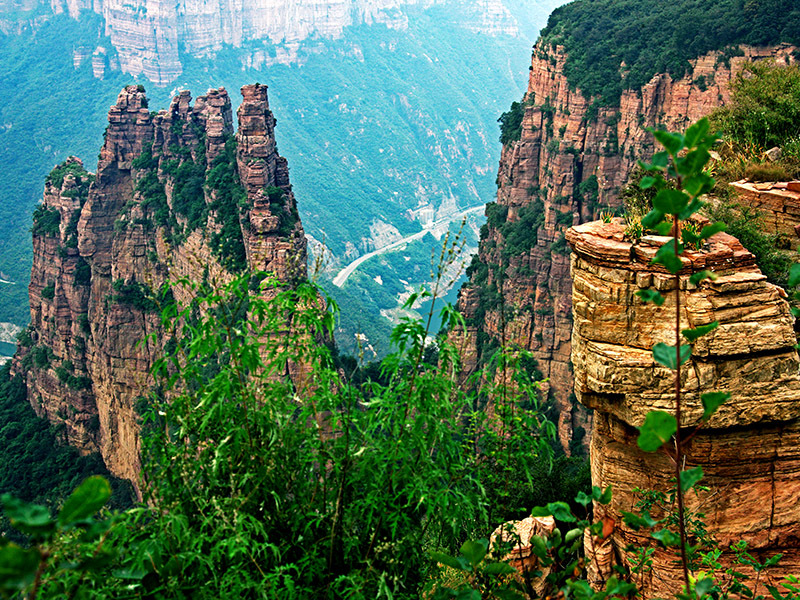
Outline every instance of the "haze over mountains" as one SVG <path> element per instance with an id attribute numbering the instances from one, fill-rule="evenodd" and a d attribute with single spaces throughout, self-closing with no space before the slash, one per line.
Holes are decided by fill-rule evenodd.
<path id="1" fill-rule="evenodd" d="M 29 216 L 40 197 L 45 174 L 69 154 L 78 154 L 92 170 L 107 111 L 123 84 L 143 82 L 154 105 L 164 106 L 179 89 L 203 90 L 217 86 L 234 90 L 255 80 L 268 84 L 282 151 L 289 160 L 301 217 L 310 236 L 312 253 L 326 255 L 325 281 L 361 255 L 413 235 L 436 221 L 435 234 L 365 263 L 341 288 L 327 285 L 344 309 L 339 338 L 346 349 L 355 349 L 355 333 L 362 332 L 379 353 L 384 352 L 390 321 L 379 313 L 396 318 L 397 294 L 428 280 L 430 251 L 454 214 L 486 203 L 494 194 L 495 170 L 499 153 L 497 116 L 522 95 L 531 43 L 557 1 L 524 3 L 508 1 L 322 2 L 246 3 L 242 5 L 88 2 L 0 4 L 0 75 L 11 84 L 0 102 L 0 158 L 5 167 L 0 177 L 0 233 L 7 242 L 0 254 L 0 277 L 14 284 L 0 284 L 0 322 L 27 323 L 27 284 L 30 267 Z M 476 247 L 478 217 L 473 217 L 467 246 Z"/>

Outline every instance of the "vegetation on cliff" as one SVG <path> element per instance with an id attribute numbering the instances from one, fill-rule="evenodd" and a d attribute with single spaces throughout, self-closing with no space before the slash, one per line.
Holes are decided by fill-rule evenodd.
<path id="1" fill-rule="evenodd" d="M 52 425 L 45 419 L 37 417 L 27 398 L 25 385 L 21 377 L 9 375 L 10 364 L 0 369 L 0 462 L 0 493 L 7 493 L 25 501 L 56 508 L 82 480 L 91 475 L 103 475 L 111 481 L 113 495 L 110 506 L 119 509 L 130 507 L 134 500 L 130 483 L 110 476 L 98 453 L 81 456 L 76 448 L 61 442 L 58 427 Z M 19 540 L 19 535 L 14 533 L 5 514 L 0 514 L 0 535 L 6 535 Z"/>
<path id="2" fill-rule="evenodd" d="M 772 45 L 782 42 L 800 44 L 800 9 L 793 0 L 685 0 L 667 3 L 657 0 L 579 0 L 555 9 L 541 35 L 539 51 L 547 53 L 550 46 L 563 45 L 567 55 L 564 72 L 571 86 L 579 89 L 588 97 L 598 97 L 605 106 L 618 101 L 623 89 L 639 89 L 658 73 L 668 73 L 674 77 L 680 77 L 691 71 L 690 60 L 714 50 L 723 50 L 723 59 L 737 54 L 737 45 L 744 44 L 757 46 Z"/>

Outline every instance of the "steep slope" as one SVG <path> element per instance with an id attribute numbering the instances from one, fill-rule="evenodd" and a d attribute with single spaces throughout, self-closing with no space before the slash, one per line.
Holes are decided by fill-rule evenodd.
<path id="1" fill-rule="evenodd" d="M 243 100 L 238 111 L 239 129 L 234 136 L 230 98 L 224 89 L 211 90 L 192 104 L 189 92 L 180 92 L 167 110 L 151 113 L 142 87 L 126 86 L 111 109 L 96 176 L 87 172 L 78 158 L 70 158 L 51 173 L 45 185 L 44 199 L 34 216 L 33 234 L 34 256 L 30 287 L 31 323 L 14 364 L 15 371 L 26 376 L 28 397 L 38 414 L 64 426 L 67 440 L 85 452 L 99 449 L 111 473 L 135 481 L 138 471 L 138 420 L 135 403 L 150 385 L 149 368 L 167 340 L 161 334 L 159 303 L 166 298 L 159 290 L 165 281 L 185 276 L 195 280 L 223 280 L 244 269 L 272 271 L 280 281 L 293 282 L 306 274 L 306 242 L 289 180 L 286 160 L 278 155 L 274 135 L 275 120 L 269 108 L 266 87 L 257 84 L 242 87 Z M 181 303 L 181 288 L 175 288 L 176 299 Z"/>
<path id="2" fill-rule="evenodd" d="M 799 565 L 800 507 L 797 502 L 800 472 L 800 412 L 800 367 L 791 312 L 783 289 L 768 283 L 755 264 L 755 257 L 731 236 L 721 232 L 710 238 L 702 251 L 686 251 L 680 291 L 680 327 L 696 327 L 718 320 L 720 324 L 714 332 L 696 341 L 682 375 L 682 424 L 688 434 L 701 419 L 704 410 L 699 395 L 712 391 L 730 392 L 731 397 L 686 446 L 686 467 L 703 466 L 703 490 L 687 495 L 690 510 L 704 513 L 708 529 L 723 550 L 744 539 L 750 552 L 762 560 L 779 552 L 784 554 L 776 573 L 795 573 Z M 626 564 L 629 545 L 651 544 L 646 531 L 633 531 L 620 517 L 644 498 L 641 489 L 668 493 L 675 466 L 666 452 L 644 453 L 637 446 L 638 428 L 650 410 L 663 410 L 674 404 L 674 373 L 653 361 L 651 347 L 658 342 L 673 344 L 676 309 L 674 277 L 662 267 L 648 264 L 666 238 L 646 236 L 634 244 L 624 240 L 624 223 L 620 218 L 611 223 L 594 222 L 571 228 L 566 235 L 572 248 L 574 327 L 572 336 L 575 389 L 581 403 L 594 410 L 591 461 L 593 485 L 614 487 L 611 505 L 598 507 L 596 517 L 611 517 L 616 525 L 610 537 L 597 548 L 598 564 L 608 578 L 612 564 Z M 646 598 L 672 595 L 681 576 L 673 552 L 654 547 L 653 571 L 633 576 Z M 635 293 L 641 289 L 659 290 L 667 297 L 662 307 L 644 303 Z M 691 274 L 708 268 L 720 276 L 694 287 L 688 280 Z"/>
<path id="3" fill-rule="evenodd" d="M 644 129 L 651 126 L 679 130 L 728 100 L 730 83 L 745 62 L 773 57 L 782 62 L 793 61 L 793 47 L 741 48 L 732 52 L 713 52 L 692 60 L 686 73 L 673 77 L 666 73 L 654 75 L 644 86 L 604 97 L 587 95 L 568 78 L 570 58 L 562 46 L 551 46 L 549 38 L 542 38 L 534 48 L 525 98 L 502 117 L 505 142 L 499 167 L 497 201 L 487 206 L 487 224 L 477 257 L 469 270 L 470 281 L 461 291 L 460 306 L 471 326 L 469 344 L 473 357 L 467 366 L 476 366 L 499 340 L 518 344 L 533 351 L 559 413 L 559 435 L 565 448 L 581 439 L 588 426 L 587 416 L 573 396 L 570 358 L 571 286 L 569 275 L 569 254 L 564 235 L 569 226 L 597 218 L 602 211 L 620 207 L 619 193 L 639 159 L 646 160 L 654 153 L 652 136 Z"/>

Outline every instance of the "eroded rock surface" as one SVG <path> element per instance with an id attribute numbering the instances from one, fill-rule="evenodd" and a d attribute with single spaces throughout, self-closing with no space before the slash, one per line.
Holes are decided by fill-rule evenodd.
<path id="1" fill-rule="evenodd" d="M 228 281 L 234 271 L 248 268 L 272 272 L 279 281 L 292 282 L 306 275 L 306 243 L 289 180 L 287 162 L 278 155 L 274 137 L 274 117 L 269 109 L 266 86 L 252 85 L 242 88 L 244 98 L 239 113 L 239 130 L 234 138 L 230 98 L 224 89 L 211 90 L 192 105 L 189 92 L 181 92 L 166 110 L 150 113 L 144 93 L 136 86 L 125 87 L 111 110 L 96 176 L 86 172 L 77 158 L 71 158 L 49 176 L 33 228 L 34 257 L 30 287 L 31 319 L 27 344 L 16 356 L 14 369 L 26 376 L 28 396 L 37 413 L 64 427 L 65 438 L 84 452 L 99 450 L 111 473 L 136 481 L 139 470 L 139 427 L 136 402 L 152 382 L 148 371 L 165 344 L 156 297 L 163 282 L 183 278 Z M 178 302 L 185 301 L 180 287 L 173 288 Z"/>
<path id="2" fill-rule="evenodd" d="M 680 328 L 696 327 L 719 320 L 719 327 L 693 344 L 691 360 L 682 367 L 683 427 L 688 431 L 701 421 L 703 410 L 699 394 L 711 391 L 728 391 L 732 396 L 686 446 L 686 467 L 703 466 L 705 491 L 687 496 L 688 508 L 705 513 L 708 527 L 723 549 L 743 538 L 752 552 L 762 560 L 778 552 L 784 553 L 779 572 L 794 573 L 800 566 L 800 369 L 792 316 L 783 290 L 769 283 L 754 264 L 754 258 L 734 237 L 721 233 L 710 238 L 704 250 L 684 253 L 680 290 Z M 675 467 L 665 452 L 643 453 L 637 446 L 638 428 L 650 410 L 674 411 L 674 373 L 654 362 L 650 348 L 658 342 L 675 345 L 676 302 L 674 276 L 649 262 L 666 237 L 646 236 L 636 245 L 624 239 L 621 219 L 611 223 L 593 222 L 571 228 L 566 237 L 573 249 L 572 260 L 574 326 L 572 345 L 576 395 L 581 403 L 595 411 L 590 455 L 593 485 L 614 487 L 611 505 L 596 507 L 596 518 L 610 518 L 616 524 L 612 535 L 596 552 L 606 574 L 612 564 L 625 563 L 626 545 L 650 544 L 646 532 L 634 532 L 622 522 L 621 511 L 631 511 L 646 489 L 667 491 Z M 653 573 L 635 581 L 644 587 L 645 597 L 668 597 L 676 591 L 680 576 L 671 553 L 656 551 Z M 658 289 L 666 298 L 663 306 L 645 303 L 634 293 L 643 289 Z M 720 276 L 696 287 L 689 283 L 690 274 L 707 269 Z"/>
<path id="3" fill-rule="evenodd" d="M 504 145 L 498 172 L 497 206 L 487 209 L 488 222 L 468 284 L 463 287 L 458 306 L 469 322 L 472 344 L 463 343 L 469 357 L 467 366 L 479 366 L 498 339 L 533 351 L 543 377 L 549 378 L 549 393 L 559 412 L 558 434 L 565 449 L 589 441 L 582 435 L 591 428 L 589 415 L 572 397 L 572 368 L 570 364 L 571 294 L 568 248 L 563 237 L 570 226 L 598 218 L 602 211 L 620 206 L 619 193 L 639 160 L 649 160 L 654 151 L 653 137 L 645 128 L 657 126 L 678 132 L 730 99 L 730 83 L 746 62 L 773 56 L 778 62 L 792 62 L 792 48 L 742 48 L 744 55 L 726 60 L 716 51 L 693 61 L 692 73 L 676 80 L 665 74 L 657 75 L 641 89 L 626 91 L 614 106 L 599 106 L 598 101 L 584 97 L 580 89 L 571 89 L 564 74 L 565 55 L 561 47 L 553 48 L 541 43 L 534 48 L 519 140 Z"/>

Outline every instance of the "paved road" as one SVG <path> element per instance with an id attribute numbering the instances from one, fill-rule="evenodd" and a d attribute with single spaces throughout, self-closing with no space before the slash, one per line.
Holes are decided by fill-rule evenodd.
<path id="1" fill-rule="evenodd" d="M 421 231 L 403 238 L 386 246 L 363 255 L 356 259 L 341 270 L 333 279 L 333 284 L 341 288 L 352 273 L 365 261 L 377 255 L 387 252 L 400 246 L 408 242 L 422 238 L 429 232 L 444 224 L 461 219 L 468 214 L 482 212 L 485 210 L 485 206 L 479 206 L 468 209 L 433 222 L 426 227 Z"/>

